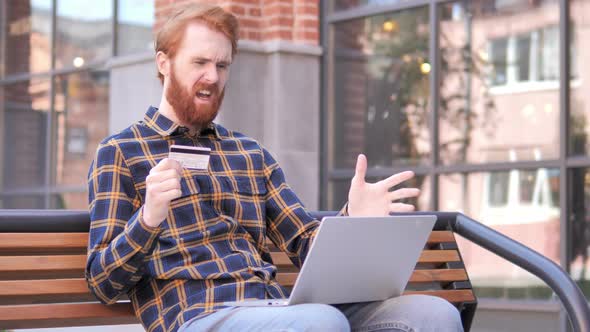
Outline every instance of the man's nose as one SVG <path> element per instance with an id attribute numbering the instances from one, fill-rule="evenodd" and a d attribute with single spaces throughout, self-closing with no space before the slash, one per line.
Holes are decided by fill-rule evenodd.
<path id="1" fill-rule="evenodd" d="M 217 69 L 217 65 L 214 63 L 209 63 L 206 68 L 205 74 L 204 75 L 205 80 L 210 83 L 216 83 L 219 79 L 219 77 Z"/>

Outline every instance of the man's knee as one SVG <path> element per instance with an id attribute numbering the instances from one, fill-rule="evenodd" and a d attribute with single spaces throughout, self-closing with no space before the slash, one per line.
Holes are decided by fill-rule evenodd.
<path id="1" fill-rule="evenodd" d="M 294 313 L 301 324 L 301 330 L 308 331 L 350 331 L 350 328 L 348 320 L 344 314 L 333 306 L 322 304 L 305 304 L 293 306 Z"/>
<path id="2" fill-rule="evenodd" d="M 402 296 L 396 299 L 387 300 L 386 304 L 392 303 L 390 305 L 400 308 L 408 314 L 409 319 L 419 323 L 425 327 L 432 326 L 437 326 L 440 330 L 447 331 L 462 331 L 462 321 L 458 310 L 449 302 L 439 297 L 422 295 L 410 295 L 406 296 Z"/>

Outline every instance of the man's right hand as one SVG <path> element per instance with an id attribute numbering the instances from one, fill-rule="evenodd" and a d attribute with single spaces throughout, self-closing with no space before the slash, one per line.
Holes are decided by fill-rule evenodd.
<path id="1" fill-rule="evenodd" d="M 182 166 L 176 161 L 168 158 L 164 158 L 155 167 L 150 170 L 149 174 L 146 178 L 146 197 L 143 209 L 143 222 L 150 227 L 156 228 L 166 219 L 171 200 L 181 196 L 181 191 L 180 182 L 182 171 Z"/>

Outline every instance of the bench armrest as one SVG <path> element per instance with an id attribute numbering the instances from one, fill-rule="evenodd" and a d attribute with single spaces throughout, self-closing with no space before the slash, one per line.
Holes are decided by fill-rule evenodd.
<path id="1" fill-rule="evenodd" d="M 565 308 L 575 331 L 590 332 L 590 309 L 584 295 L 578 286 L 562 268 L 544 256 L 514 240 L 460 213 L 450 212 L 416 212 L 412 213 L 402 213 L 398 215 L 411 215 L 422 214 L 437 215 L 437 220 L 434 230 L 450 230 L 520 267 L 535 275 L 545 282 L 558 296 Z M 310 213 L 318 219 L 328 215 L 335 215 L 336 211 L 319 211 Z"/>
<path id="2" fill-rule="evenodd" d="M 565 308 L 575 331 L 590 331 L 590 310 L 586 298 L 578 286 L 561 267 L 541 254 L 462 214 L 457 213 L 455 220 L 449 220 L 450 226 L 454 232 L 535 275 L 544 281 L 558 296 Z"/>

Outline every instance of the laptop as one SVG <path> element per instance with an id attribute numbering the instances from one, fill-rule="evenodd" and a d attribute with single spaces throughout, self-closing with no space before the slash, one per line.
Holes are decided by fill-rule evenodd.
<path id="1" fill-rule="evenodd" d="M 250 300 L 226 302 L 224 304 L 230 306 L 283 306 L 307 303 L 336 304 L 364 302 L 385 300 L 402 294 L 413 271 L 436 220 L 435 215 L 406 215 L 402 216 L 376 217 L 324 217 L 320 225 L 319 229 L 297 278 L 289 299 Z"/>

